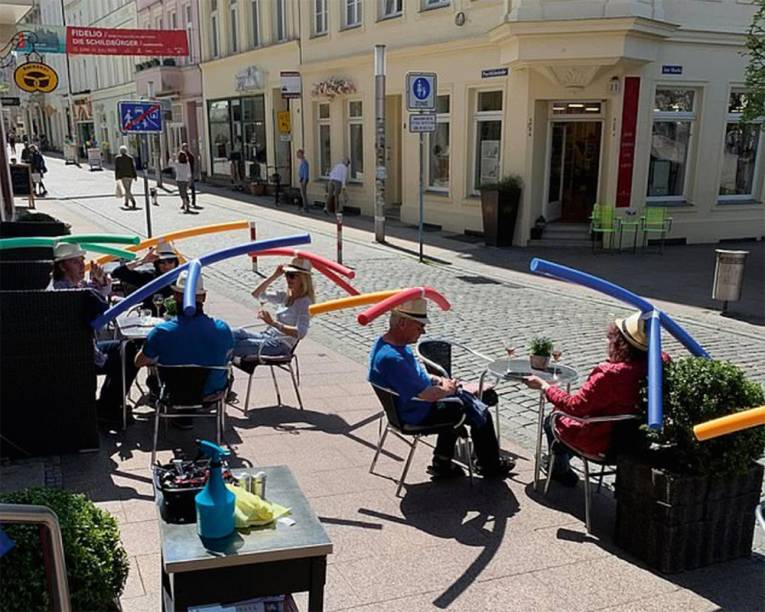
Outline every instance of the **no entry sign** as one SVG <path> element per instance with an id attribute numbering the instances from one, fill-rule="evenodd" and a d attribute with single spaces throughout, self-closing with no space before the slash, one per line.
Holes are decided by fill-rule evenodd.
<path id="1" fill-rule="evenodd" d="M 111 29 L 105 28 L 77 27 L 69 26 L 67 30 L 66 50 L 70 54 L 150 56 L 154 57 L 163 56 L 188 56 L 188 43 L 186 31 L 182 30 Z"/>

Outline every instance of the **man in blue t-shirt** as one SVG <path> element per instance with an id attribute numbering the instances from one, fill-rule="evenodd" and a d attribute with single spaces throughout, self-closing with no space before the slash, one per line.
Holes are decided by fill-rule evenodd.
<path id="1" fill-rule="evenodd" d="M 189 273 L 185 270 L 180 273 L 172 289 L 179 314 L 176 318 L 157 325 L 149 334 L 142 349 L 135 358 L 135 363 L 138 368 L 154 364 L 174 365 L 223 366 L 230 360 L 233 348 L 233 336 L 228 324 L 221 320 L 212 318 L 203 312 L 203 306 L 206 296 L 202 275 L 198 280 L 196 292 L 196 313 L 192 316 L 184 316 L 182 306 L 184 289 Z M 217 370 L 210 373 L 204 388 L 204 394 L 209 395 L 224 390 L 228 383 L 226 370 Z M 190 419 L 173 419 L 172 422 L 183 428 L 190 428 Z"/>
<path id="2" fill-rule="evenodd" d="M 510 458 L 500 456 L 498 443 L 491 418 L 487 413 L 485 404 L 463 389 L 458 381 L 428 374 L 414 355 L 409 345 L 415 343 L 423 333 L 427 322 L 427 302 L 423 299 L 415 299 L 397 306 L 391 313 L 389 328 L 387 332 L 376 340 L 371 350 L 368 376 L 370 383 L 391 389 L 397 394 L 396 401 L 399 416 L 404 423 L 412 425 L 434 425 L 446 423 L 459 423 L 464 413 L 466 422 L 470 427 L 480 470 L 483 475 L 505 477 L 514 468 L 514 463 Z M 439 433 L 432 464 L 427 470 L 434 476 L 443 477 L 459 476 L 465 473 L 452 462 L 457 435 L 456 430 Z M 453 396 L 459 397 L 462 403 L 438 401 Z"/>

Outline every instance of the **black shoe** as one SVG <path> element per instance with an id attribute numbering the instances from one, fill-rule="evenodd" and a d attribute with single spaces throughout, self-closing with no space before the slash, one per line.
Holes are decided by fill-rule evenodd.
<path id="1" fill-rule="evenodd" d="M 570 488 L 576 487 L 579 479 L 577 475 L 571 468 L 565 471 L 552 471 L 551 478 L 565 487 Z"/>
<path id="2" fill-rule="evenodd" d="M 451 478 L 464 477 L 465 474 L 463 469 L 450 461 L 451 462 L 435 462 L 426 468 L 428 473 L 435 478 Z"/>
<path id="3" fill-rule="evenodd" d="M 506 456 L 500 456 L 497 465 L 491 469 L 483 470 L 480 466 L 477 466 L 477 472 L 485 478 L 506 478 L 515 468 L 516 462 L 513 458 Z"/>

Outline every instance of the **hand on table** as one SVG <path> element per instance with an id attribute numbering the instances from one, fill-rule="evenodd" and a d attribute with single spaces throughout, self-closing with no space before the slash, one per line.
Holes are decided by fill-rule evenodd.
<path id="1" fill-rule="evenodd" d="M 538 376 L 534 375 L 522 377 L 522 380 L 527 387 L 533 389 L 544 391 L 550 386 L 550 384 Z"/>

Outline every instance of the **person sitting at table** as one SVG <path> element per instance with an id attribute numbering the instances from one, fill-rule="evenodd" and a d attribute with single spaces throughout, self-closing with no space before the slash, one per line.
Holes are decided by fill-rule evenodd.
<path id="1" fill-rule="evenodd" d="M 204 303 L 206 299 L 203 277 L 200 273 L 196 289 L 196 311 L 193 316 L 183 314 L 183 296 L 188 277 L 188 270 L 183 270 L 171 288 L 177 307 L 178 316 L 170 320 L 160 323 L 149 333 L 141 350 L 135 357 L 135 366 L 139 368 L 155 364 L 172 365 L 223 366 L 229 362 L 233 345 L 233 337 L 229 325 L 222 320 L 210 317 L 204 311 Z M 203 391 L 205 396 L 220 392 L 228 386 L 227 372 L 223 370 L 210 372 Z M 173 425 L 182 429 L 192 429 L 192 417 L 171 419 Z M 157 379 L 150 376 L 146 382 L 154 392 L 158 392 Z"/>
<path id="2" fill-rule="evenodd" d="M 427 316 L 427 302 L 423 299 L 415 299 L 403 303 L 392 310 L 387 332 L 376 340 L 370 352 L 368 380 L 373 384 L 393 390 L 397 396 L 395 400 L 399 416 L 404 423 L 412 425 L 436 425 L 446 423 L 459 423 L 463 416 L 470 427 L 480 473 L 486 477 L 506 477 L 516 464 L 511 458 L 501 455 L 492 419 L 485 404 L 462 387 L 459 381 L 429 374 L 415 357 L 409 345 L 417 342 L 429 322 Z M 431 465 L 427 472 L 436 477 L 464 476 L 464 471 L 452 462 L 458 436 L 455 430 L 439 433 Z M 438 401 L 456 395 L 462 403 Z"/>
<path id="3" fill-rule="evenodd" d="M 85 253 L 77 244 L 57 243 L 54 248 L 54 265 L 49 290 L 90 289 L 97 298 L 93 318 L 108 308 L 107 300 L 111 291 L 111 279 L 95 261 L 91 266 L 90 279 L 85 281 Z M 105 374 L 105 380 L 101 388 L 97 402 L 98 416 L 100 423 L 106 426 L 122 425 L 122 360 L 120 352 L 120 342 L 115 340 L 96 341 L 94 355 L 97 374 Z M 129 389 L 136 375 L 133 359 L 135 355 L 135 345 L 129 341 L 125 347 L 125 388 Z M 128 422 L 132 421 L 132 415 L 128 414 Z"/>
<path id="4" fill-rule="evenodd" d="M 165 242 L 160 242 L 157 246 L 150 249 L 144 257 L 121 265 L 114 269 L 111 276 L 136 288 L 140 288 L 165 273 L 175 268 L 179 265 L 178 255 L 170 244 Z M 157 309 L 154 300 L 156 295 L 160 294 L 163 299 L 172 296 L 171 286 L 165 286 L 154 294 L 146 297 L 142 303 L 142 307 L 150 310 L 160 317 L 165 309 L 162 305 Z M 153 263 L 153 270 L 144 270 L 136 269 L 148 263 Z"/>
<path id="5" fill-rule="evenodd" d="M 312 282 L 310 261 L 296 256 L 288 265 L 278 265 L 274 273 L 259 284 L 252 293 L 253 297 L 267 303 L 278 305 L 275 317 L 266 309 L 258 310 L 257 317 L 268 326 L 264 331 L 252 332 L 244 328 L 236 328 L 233 332 L 235 342 L 234 355 L 240 357 L 253 355 L 277 356 L 289 354 L 297 343 L 307 334 L 310 322 L 309 306 L 316 300 Z M 283 274 L 285 278 L 286 291 L 267 292 L 267 289 Z"/>
<path id="6" fill-rule="evenodd" d="M 647 374 L 647 358 L 648 342 L 645 330 L 645 322 L 638 312 L 624 319 L 617 319 L 609 325 L 607 332 L 608 344 L 607 361 L 600 363 L 592 370 L 583 386 L 576 393 L 571 394 L 537 376 L 528 376 L 523 379 L 527 387 L 543 391 L 547 400 L 553 404 L 556 409 L 576 417 L 591 417 L 637 413 L 640 407 L 640 391 Z M 549 415 L 545 420 L 544 425 L 549 446 L 555 445 L 555 465 L 549 468 L 552 479 L 568 487 L 575 487 L 579 478 L 570 466 L 571 453 L 568 447 L 576 449 L 589 456 L 603 456 L 609 449 L 614 423 L 610 422 L 585 424 L 566 417 L 556 418 L 553 424 Z"/>

